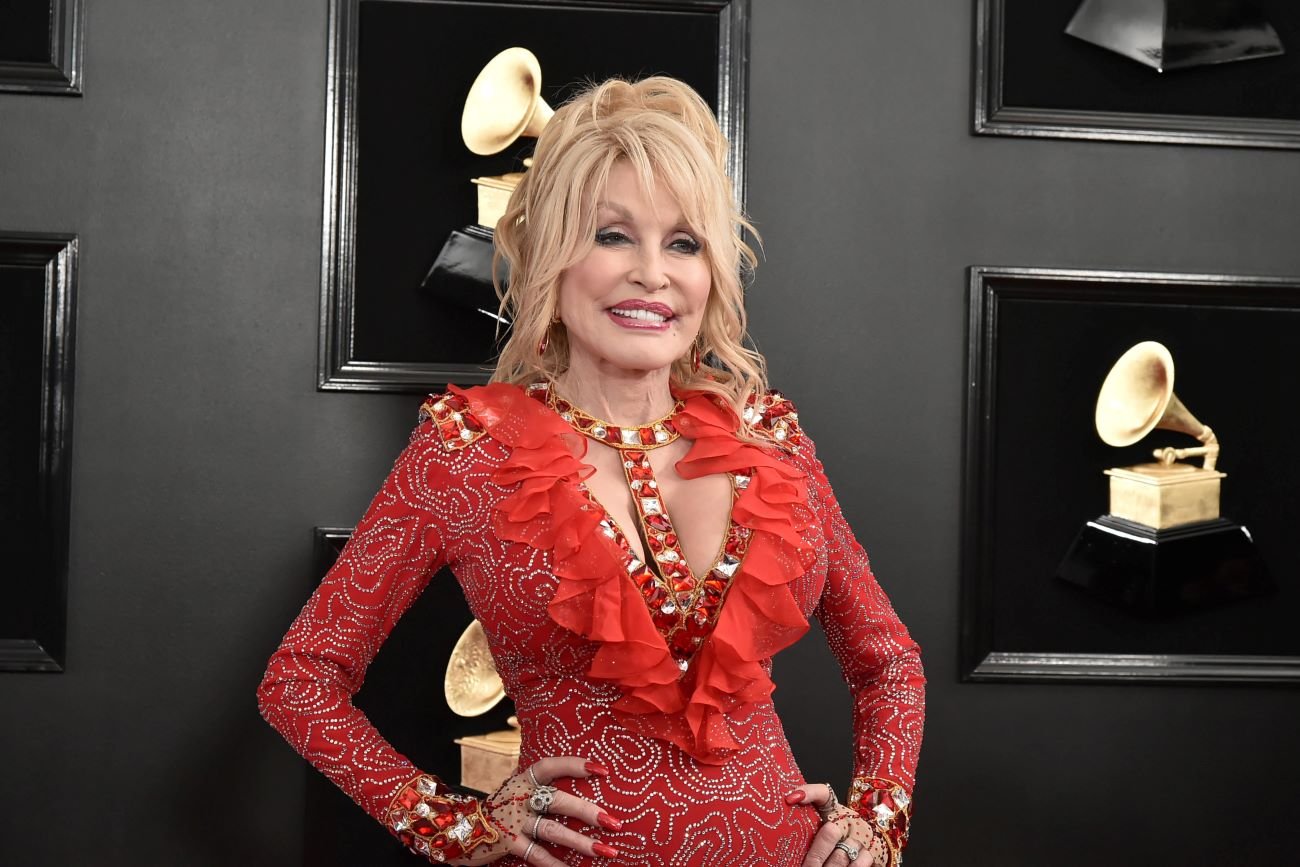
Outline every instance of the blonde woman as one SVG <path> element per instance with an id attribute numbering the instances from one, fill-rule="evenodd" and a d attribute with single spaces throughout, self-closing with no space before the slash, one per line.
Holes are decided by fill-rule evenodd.
<path id="1" fill-rule="evenodd" d="M 705 102 L 682 82 L 660 77 L 594 86 L 559 109 L 537 143 L 535 161 L 497 228 L 496 242 L 512 276 L 501 302 L 514 323 L 491 385 L 429 396 L 411 440 L 344 551 L 274 653 L 258 697 L 263 714 L 296 748 L 416 853 L 438 864 L 653 865 L 725 867 L 885 867 L 898 864 L 906 839 L 922 725 L 924 684 L 917 647 L 895 615 L 847 525 L 791 403 L 767 387 L 763 358 L 747 347 L 741 276 L 754 264 L 725 170 L 726 142 Z M 523 730 L 520 771 L 487 799 L 467 798 L 395 751 L 351 703 L 366 667 L 398 618 L 442 566 L 450 567 L 484 629 Z M 842 804 L 826 784 L 804 782 L 771 703 L 771 657 L 803 636 L 811 616 L 819 617 L 854 697 L 853 780 Z"/>

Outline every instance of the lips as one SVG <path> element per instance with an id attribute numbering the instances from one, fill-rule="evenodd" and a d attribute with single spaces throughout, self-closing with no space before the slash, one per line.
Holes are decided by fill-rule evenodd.
<path id="1" fill-rule="evenodd" d="M 631 318 L 650 319 L 661 322 L 673 318 L 675 312 L 668 306 L 659 302 L 652 302 L 635 299 L 628 299 L 610 308 L 609 312 L 615 315 Z"/>

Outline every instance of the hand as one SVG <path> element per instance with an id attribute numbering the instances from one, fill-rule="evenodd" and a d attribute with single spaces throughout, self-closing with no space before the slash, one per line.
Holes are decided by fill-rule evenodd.
<path id="1" fill-rule="evenodd" d="M 804 804 L 817 810 L 824 822 L 814 837 L 801 867 L 889 867 L 888 851 L 884 843 L 874 832 L 870 823 L 848 807 L 836 803 L 828 809 L 833 797 L 830 787 L 824 784 L 806 784 L 796 788 L 784 797 L 788 804 Z M 858 852 L 857 858 L 851 861 L 843 848 L 835 848 L 841 841 L 847 847 Z"/>
<path id="2" fill-rule="evenodd" d="M 598 764 L 578 757 L 550 757 L 541 759 L 509 780 L 483 803 L 483 812 L 501 833 L 501 839 L 493 844 L 476 848 L 472 855 L 451 863 L 473 867 L 495 861 L 510 853 L 534 867 L 563 867 L 562 862 L 549 852 L 548 846 L 558 846 L 574 850 L 589 856 L 614 857 L 619 853 L 616 849 L 534 811 L 528 802 L 536 787 L 533 780 L 544 786 L 562 778 L 583 778 L 608 775 L 608 771 Z M 617 830 L 622 823 L 593 802 L 563 791 L 556 791 L 546 814 L 570 816 L 589 826 Z"/>

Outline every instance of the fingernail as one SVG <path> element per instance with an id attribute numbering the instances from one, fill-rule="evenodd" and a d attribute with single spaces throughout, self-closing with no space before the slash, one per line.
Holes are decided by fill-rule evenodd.
<path id="1" fill-rule="evenodd" d="M 796 790 L 786 795 L 784 799 L 787 804 L 792 805 L 798 804 L 804 801 L 806 797 L 806 793 L 801 790 Z"/>
<path id="2" fill-rule="evenodd" d="M 595 842 L 593 845 L 594 852 L 598 855 L 609 858 L 616 857 L 619 851 L 613 847 L 601 842 Z"/>
<path id="3" fill-rule="evenodd" d="M 593 761 L 588 761 L 584 763 L 584 768 L 588 773 L 603 777 L 608 776 L 610 772 L 607 768 Z"/>
<path id="4" fill-rule="evenodd" d="M 620 820 L 603 811 L 598 814 L 598 823 L 604 828 L 611 830 L 619 830 L 622 824 Z"/>

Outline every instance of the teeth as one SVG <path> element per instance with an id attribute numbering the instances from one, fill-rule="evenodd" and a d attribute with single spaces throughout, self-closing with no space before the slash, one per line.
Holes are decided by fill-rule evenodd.
<path id="1" fill-rule="evenodd" d="M 611 312 L 621 317 L 657 323 L 665 322 L 667 318 L 659 314 L 643 309 L 628 310 L 615 308 Z"/>

